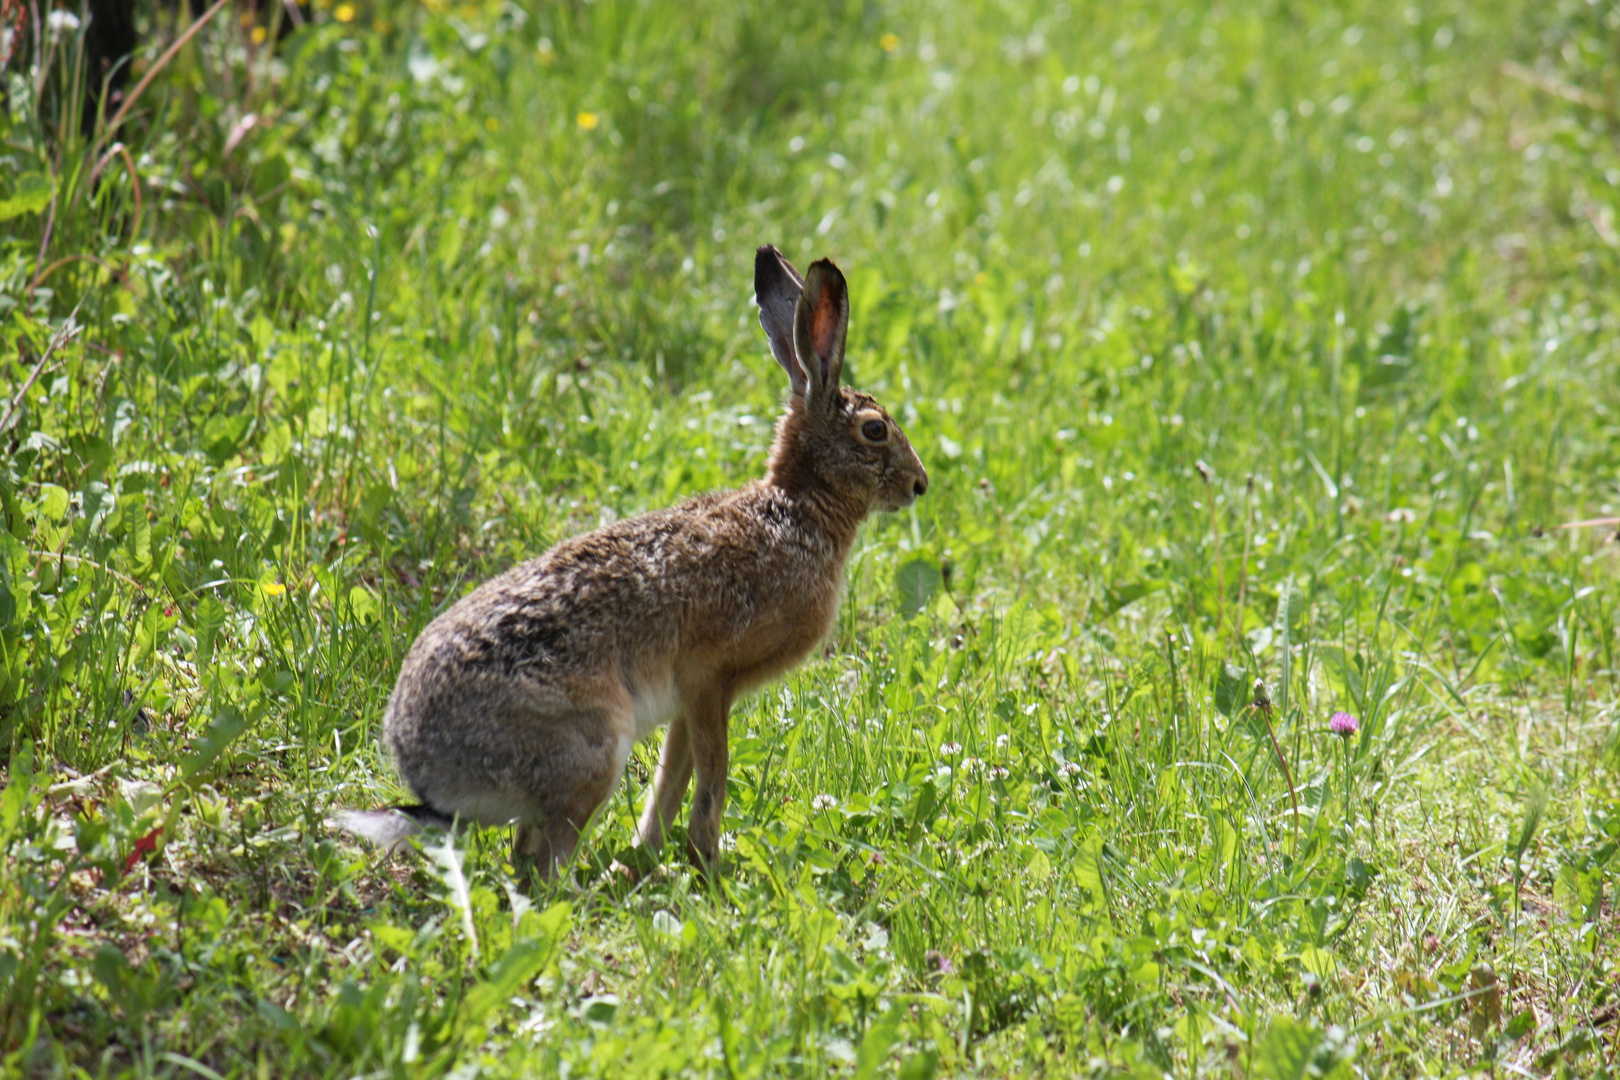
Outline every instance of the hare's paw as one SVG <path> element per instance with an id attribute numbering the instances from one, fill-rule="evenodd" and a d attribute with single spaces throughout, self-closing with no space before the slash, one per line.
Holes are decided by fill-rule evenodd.
<path id="1" fill-rule="evenodd" d="M 723 867 L 718 850 L 704 851 L 689 837 L 685 845 L 686 856 L 700 877 L 711 881 L 716 880 L 723 874 Z"/>
<path id="2" fill-rule="evenodd" d="M 608 876 L 632 883 L 636 883 L 657 872 L 662 864 L 662 860 L 658 851 L 639 844 L 632 844 L 615 852 L 604 874 Z"/>

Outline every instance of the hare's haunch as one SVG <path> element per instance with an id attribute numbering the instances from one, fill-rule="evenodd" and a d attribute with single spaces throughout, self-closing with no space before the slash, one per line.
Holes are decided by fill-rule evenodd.
<path id="1" fill-rule="evenodd" d="M 666 723 L 671 725 L 638 828 L 639 844 L 657 850 L 696 772 L 689 836 L 692 855 L 705 869 L 715 866 L 725 792 L 728 712 L 735 697 L 797 665 L 826 634 L 837 611 L 845 563 L 859 525 L 870 511 L 903 509 L 926 491 L 927 474 L 899 426 L 872 397 L 839 385 L 850 309 L 844 277 L 828 259 L 813 263 L 804 279 L 773 246 L 756 251 L 755 284 L 760 320 L 773 354 L 791 380 L 791 398 L 776 428 L 767 476 L 738 490 L 714 493 L 575 537 L 483 584 L 433 621 L 410 649 L 385 712 L 383 740 L 419 805 L 338 815 L 339 826 L 389 845 L 429 824 L 515 825 L 514 860 L 537 863 L 549 876 L 571 857 L 583 828 L 615 788 L 634 742 Z"/>

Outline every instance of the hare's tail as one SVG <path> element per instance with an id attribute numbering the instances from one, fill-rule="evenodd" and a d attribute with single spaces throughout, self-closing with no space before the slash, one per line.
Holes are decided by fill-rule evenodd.
<path id="1" fill-rule="evenodd" d="M 456 824 L 454 820 L 423 804 L 413 804 L 378 810 L 346 810 L 337 812 L 327 823 L 334 828 L 359 836 L 387 849 L 393 848 L 409 837 L 429 828 L 453 831 Z"/>

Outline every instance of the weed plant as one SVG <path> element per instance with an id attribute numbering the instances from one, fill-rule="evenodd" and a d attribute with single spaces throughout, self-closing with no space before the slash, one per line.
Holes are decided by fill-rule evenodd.
<path id="1" fill-rule="evenodd" d="M 83 130 L 82 21 L 29 6 L 14 26 L 0 140 L 0 1073 L 28 1076 L 1259 1076 L 1613 1075 L 1616 1042 L 1617 632 L 1620 489 L 1619 7 L 1608 1 L 1216 4 L 995 3 L 317 2 L 293 33 L 226 8 L 171 54 L 190 14 L 148 9 L 130 109 Z M 583 529 L 759 475 L 784 386 L 757 329 L 748 286 L 753 246 L 838 259 L 852 284 L 851 380 L 895 407 L 933 478 L 916 507 L 865 527 L 837 627 L 819 658 L 734 711 L 724 879 L 709 886 L 674 857 L 643 867 L 626 850 L 657 745 L 642 746 L 568 879 L 551 890 L 512 879 L 500 830 L 387 858 L 329 833 L 325 815 L 402 797 L 375 735 L 402 654 L 429 619 L 480 580 Z"/>

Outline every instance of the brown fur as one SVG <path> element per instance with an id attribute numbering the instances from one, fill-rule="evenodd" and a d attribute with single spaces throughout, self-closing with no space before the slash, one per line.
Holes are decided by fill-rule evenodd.
<path id="1" fill-rule="evenodd" d="M 774 247 L 756 254 L 756 288 L 766 335 L 794 388 L 777 428 L 766 477 L 737 490 L 705 495 L 576 537 L 478 587 L 431 623 L 409 651 L 386 710 L 383 737 L 406 784 L 424 805 L 408 809 L 419 820 L 515 824 L 514 855 L 552 873 L 571 856 L 582 829 L 616 786 L 633 743 L 666 721 L 671 726 L 638 830 L 638 842 L 657 850 L 695 771 L 697 779 L 689 835 L 693 855 L 705 868 L 715 864 L 725 790 L 728 712 L 734 699 L 799 663 L 826 634 L 836 614 L 847 556 L 867 512 L 907 506 L 926 489 L 927 474 L 898 426 L 871 397 L 838 385 L 848 313 L 847 288 L 835 266 L 820 260 L 803 283 Z M 374 814 L 347 814 L 339 824 L 390 840 L 415 826 L 380 827 Z M 885 438 L 873 443 L 861 430 L 881 420 Z"/>

